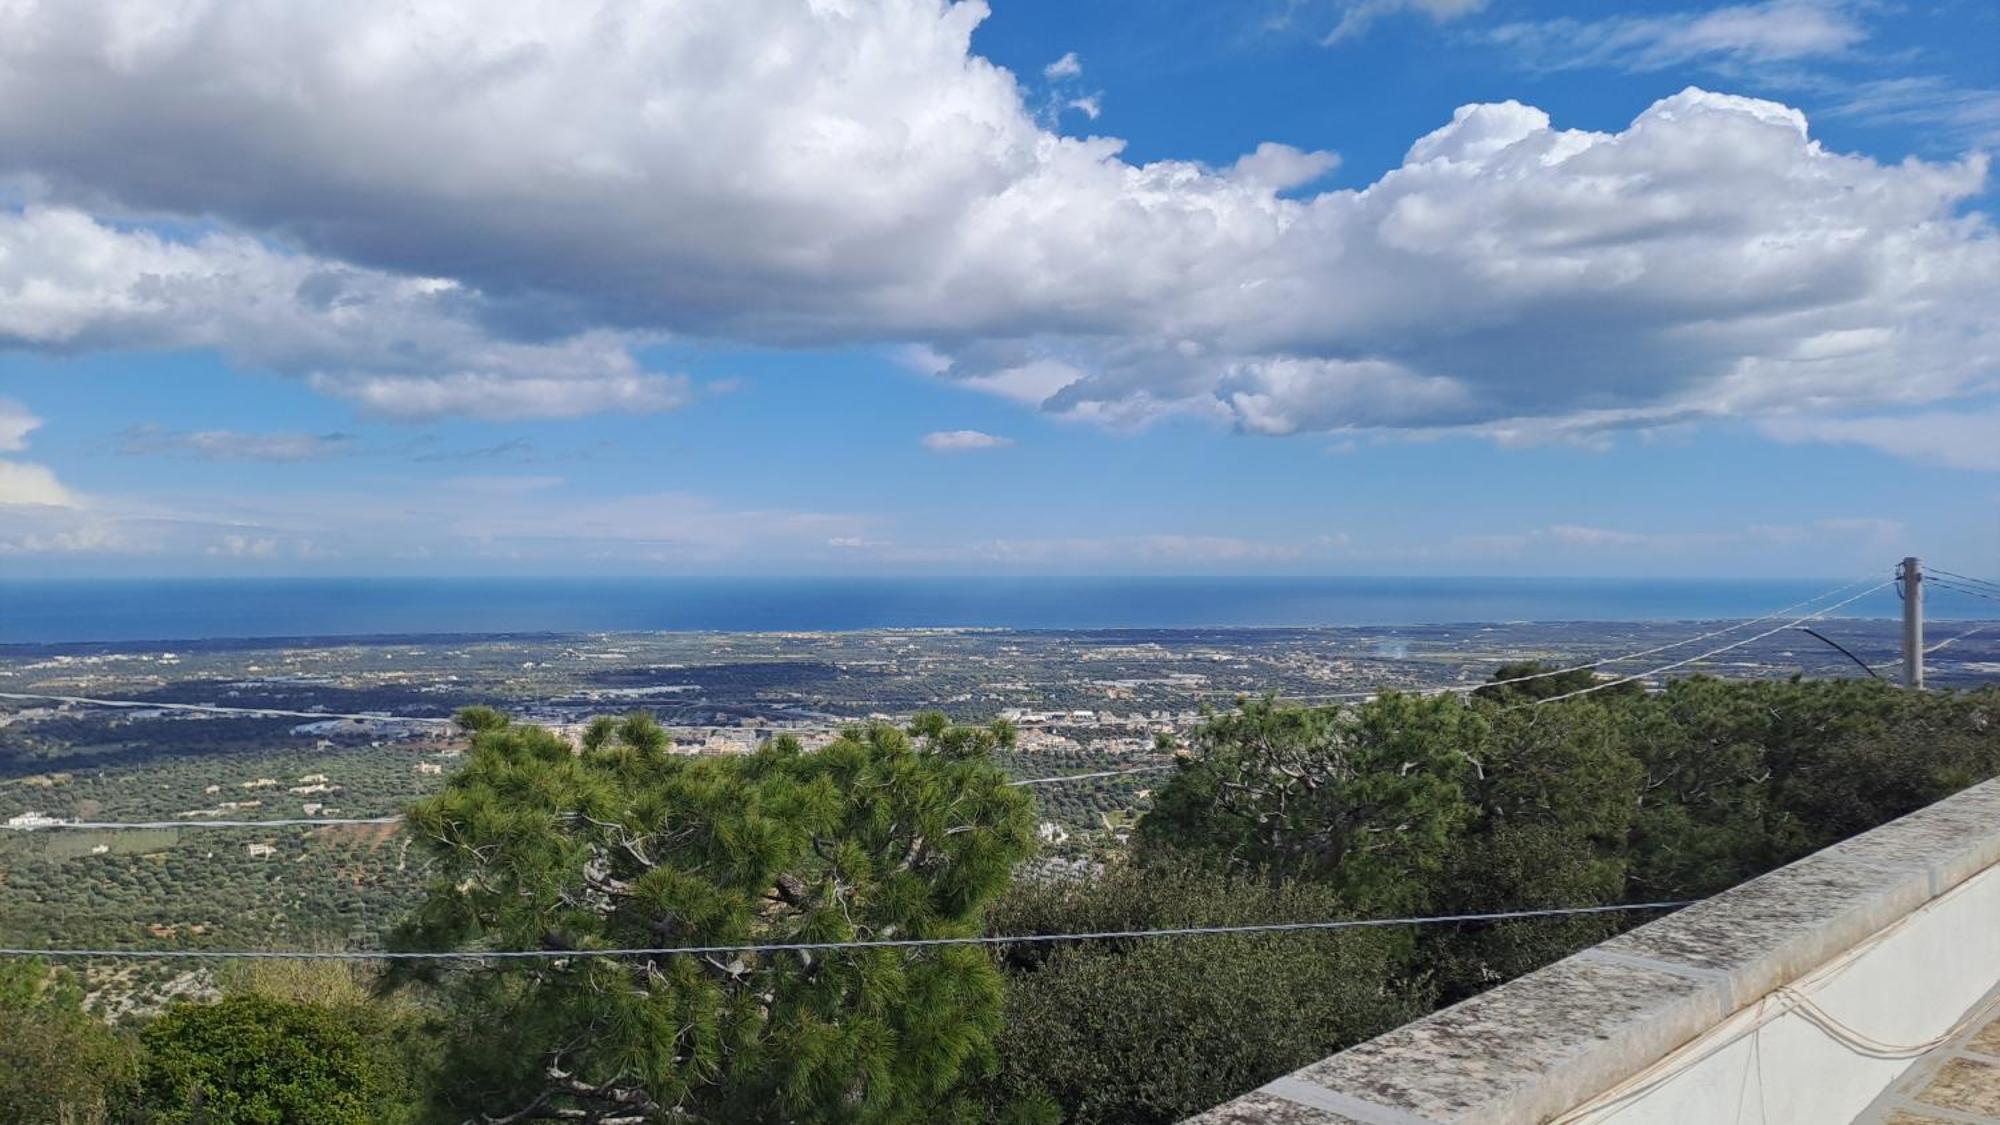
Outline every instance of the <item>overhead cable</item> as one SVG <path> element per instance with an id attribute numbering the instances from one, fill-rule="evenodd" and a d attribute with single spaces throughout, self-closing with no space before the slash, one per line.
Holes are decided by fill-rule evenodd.
<path id="1" fill-rule="evenodd" d="M 0 947 L 0 957 L 232 960 L 379 961 L 480 961 L 510 959 L 557 960 L 704 955 L 761 954 L 855 949 L 928 948 L 952 946 L 989 946 L 1079 941 L 1345 930 L 1420 925 L 1488 923 L 1529 919 L 1679 909 L 1701 900 L 1680 900 L 1446 915 L 1040 934 L 733 944 L 693 946 L 586 949 L 396 951 L 211 950 L 207 949 L 152 950 Z"/>
<path id="2" fill-rule="evenodd" d="M 1769 630 L 1764 631 L 1723 646 L 1647 671 L 1609 680 L 1572 691 L 1515 705 L 1514 709 L 1541 705 L 1561 701 L 1647 679 L 1678 668 L 1705 660 L 1818 619 L 1891 585 L 1893 580 L 1884 580 L 1857 594 Z"/>
<path id="3" fill-rule="evenodd" d="M 228 820 L 201 818 L 147 821 L 86 821 L 50 819 L 0 825 L 0 829 L 31 831 L 59 829 L 78 830 L 148 830 L 202 828 L 256 828 L 302 826 L 316 827 L 381 825 L 398 823 L 404 819 L 400 815 L 364 818 L 323 817 L 252 820 Z M 1133 768 L 1011 781 L 1007 783 L 1010 787 L 1025 787 L 1163 771 L 1175 768 L 1175 763 L 1162 763 Z"/>
<path id="4" fill-rule="evenodd" d="M 1520 676 L 1477 683 L 1410 689 L 1383 689 L 1376 691 L 1305 695 L 1289 697 L 1305 701 L 1319 700 L 1369 699 L 1391 690 L 1404 694 L 1422 696 L 1475 692 L 1481 689 L 1500 687 L 1583 671 L 1641 658 L 1728 634 L 1791 613 L 1825 599 L 1836 596 L 1869 582 L 1870 578 L 1863 578 L 1759 616 L 1734 622 L 1727 626 L 1653 647 L 1583 663 L 1550 669 Z"/>

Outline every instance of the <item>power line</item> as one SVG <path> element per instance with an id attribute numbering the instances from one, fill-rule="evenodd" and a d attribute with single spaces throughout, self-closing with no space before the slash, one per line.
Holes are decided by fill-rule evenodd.
<path id="1" fill-rule="evenodd" d="M 2000 582 L 1964 575 L 1934 567 L 1926 567 L 1926 575 L 1941 575 L 1947 578 L 1980 586 L 1989 587 L 2000 592 Z"/>
<path id="2" fill-rule="evenodd" d="M 1402 693 L 1417 696 L 1475 692 L 1483 688 L 1500 687 L 1588 670 L 1652 655 L 1731 633 L 1767 620 L 1772 620 L 1827 598 L 1836 596 L 1868 582 L 1869 578 L 1863 578 L 1759 616 L 1735 622 L 1722 628 L 1684 638 L 1666 644 L 1580 664 L 1546 670 L 1521 676 L 1466 685 L 1453 685 L 1413 689 Z M 1368 699 L 1394 688 L 1372 692 L 1352 692 L 1289 697 L 1302 700 Z"/>
<path id="3" fill-rule="evenodd" d="M 164 950 L 0 948 L 0 957 L 238 960 L 377 961 L 479 961 L 505 959 L 559 959 L 779 953 L 852 949 L 1011 945 L 1055 942 L 1361 929 L 1398 926 L 1495 922 L 1525 919 L 1678 909 L 1701 900 L 1679 900 L 1640 903 L 1427 916 L 1021 935 L 743 944 L 698 946 L 563 950 L 413 951 Z"/>
<path id="4" fill-rule="evenodd" d="M 1928 578 L 1927 582 L 1959 594 L 1996 601 L 2000 601 L 2000 591 L 1990 591 L 1968 586 L 1962 586 L 1957 583 L 1935 578 Z"/>
<path id="5" fill-rule="evenodd" d="M 2000 622 L 1987 622 L 1948 638 L 1926 648 L 1924 654 L 1929 655 L 1968 637 L 1972 636 L 2000 624 Z"/>
<path id="6" fill-rule="evenodd" d="M 1978 625 L 1926 647 L 1923 651 L 1923 655 L 1930 655 L 1960 641 L 2000 625 L 2000 621 L 1990 621 Z M 1872 670 L 1878 670 L 1899 666 L 1902 662 L 1900 657 L 1867 666 Z"/>
<path id="7" fill-rule="evenodd" d="M 1675 669 L 1710 658 L 1818 619 L 1893 584 L 1893 580 L 1884 580 L 1869 588 L 1838 602 L 1769 630 L 1742 639 L 1727 645 L 1644 672 L 1610 680 L 1572 691 L 1516 705 L 1510 710 L 1565 700 L 1650 678 Z"/>
<path id="8" fill-rule="evenodd" d="M 82 821 L 64 820 L 0 825 L 1 828 L 23 831 L 63 829 L 72 830 L 148 830 L 202 828 L 256 828 L 302 826 L 361 826 L 401 823 L 403 816 L 396 815 L 369 818 L 316 817 L 310 818 L 278 818 L 263 820 L 246 820 L 184 819 L 157 821 Z M 1010 787 L 1024 787 L 1164 771 L 1175 768 L 1174 762 L 1154 765 L 1043 778 L 1014 780 L 1007 783 Z"/>
<path id="9" fill-rule="evenodd" d="M 265 820 L 222 820 L 200 819 L 122 822 L 118 821 L 61 821 L 4 826 L 19 831 L 36 831 L 46 829 L 98 830 L 148 830 L 202 828 L 256 828 L 302 826 L 340 826 L 399 824 L 404 818 L 398 815 L 372 818 L 280 818 Z"/>
<path id="10" fill-rule="evenodd" d="M 1927 582 L 1961 591 L 1982 594 L 2000 594 L 2000 586 L 1979 582 L 1930 575 L 1926 575 Z"/>
<path id="11" fill-rule="evenodd" d="M 1010 782 L 1011 786 L 1021 787 L 1100 778 L 1163 771 L 1175 768 L 1175 763 L 1163 763 L 1141 767 L 1053 777 L 1018 780 Z"/>

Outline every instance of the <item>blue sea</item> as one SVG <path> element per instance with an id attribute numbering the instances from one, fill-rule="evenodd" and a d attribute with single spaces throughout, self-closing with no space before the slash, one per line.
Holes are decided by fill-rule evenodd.
<path id="1" fill-rule="evenodd" d="M 1764 614 L 1839 586 L 1839 580 L 1742 581 L 1625 579 L 1281 577 L 1010 578 L 677 578 L 0 580 L 0 644 L 380 635 L 690 630 L 767 631 L 931 627 L 1045 629 L 1365 626 L 1528 621 L 1635 621 L 1746 618 Z M 1934 618 L 2000 617 L 2000 605 L 1956 597 L 1939 589 L 1927 607 Z M 1844 616 L 1893 617 L 1900 612 L 1893 590 L 1882 590 L 1840 611 Z"/>

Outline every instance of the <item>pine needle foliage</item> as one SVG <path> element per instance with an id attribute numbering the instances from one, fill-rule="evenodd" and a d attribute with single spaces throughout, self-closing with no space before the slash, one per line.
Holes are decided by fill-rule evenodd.
<path id="1" fill-rule="evenodd" d="M 665 732 L 646 714 L 594 722 L 576 748 L 550 732 L 486 711 L 461 716 L 474 741 L 465 766 L 439 794 L 409 809 L 410 830 L 430 851 L 437 879 L 396 942 L 404 949 L 605 949 L 967 936 L 980 932 L 983 909 L 1034 845 L 1032 804 L 988 758 L 1013 739 L 1009 727 L 965 728 L 926 714 L 905 730 L 882 724 L 853 728 L 813 753 L 784 736 L 743 757 L 674 755 Z M 1003 1009 L 1002 981 L 986 952 L 973 946 L 732 955 L 654 955 L 490 962 L 476 969 L 416 968 L 400 975 L 430 987 L 450 1013 L 440 1108 L 496 1120 L 882 1122 L 945 1120 L 973 1112 L 960 1088 L 990 1067 Z"/>
<path id="2" fill-rule="evenodd" d="M 1205 856 L 1230 870 L 1326 882 L 1358 909 L 1381 910 L 1416 907 L 1424 902 L 1427 882 L 1444 864 L 1453 838 L 1473 815 L 1462 788 L 1484 747 L 1488 725 L 1480 714 L 1453 698 L 1390 694 L 1353 708 L 1303 708 L 1280 705 L 1270 699 L 1245 700 L 1237 712 L 1215 716 L 1195 731 L 1179 770 L 1156 794 L 1154 806 L 1138 826 L 1141 851 Z"/>

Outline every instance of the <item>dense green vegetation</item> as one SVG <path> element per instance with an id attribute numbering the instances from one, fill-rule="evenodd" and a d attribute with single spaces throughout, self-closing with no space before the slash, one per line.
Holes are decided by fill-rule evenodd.
<path id="1" fill-rule="evenodd" d="M 1107 931 L 1627 903 L 1704 896 L 2000 773 L 2000 691 L 1910 693 L 1867 682 L 1678 680 L 1662 692 L 1610 691 L 1551 701 L 1589 680 L 1555 675 L 1458 696 L 1389 696 L 1346 708 L 1295 708 L 1257 699 L 1212 717 L 1187 740 L 1122 859 L 1026 878 L 1043 792 L 1006 786 L 1010 731 L 923 716 L 908 729 L 863 726 L 814 753 L 782 739 L 751 756 L 676 757 L 647 716 L 597 723 L 578 752 L 545 732 L 482 709 L 464 714 L 474 747 L 440 791 L 411 808 L 412 838 L 429 865 L 430 887 L 393 941 L 410 950 L 596 949 Z M 21 1121 L 511 1120 L 888 1122 L 969 1121 L 1166 1122 L 1647 919 L 1645 913 L 1441 926 L 834 951 L 585 957 L 416 965 L 386 979 L 226 976 L 219 1001 L 190 1000 L 115 1028 L 83 1013 L 70 975 L 12 966 L 0 995 L 0 1116 Z M 297 1065 L 239 1066 L 245 1051 Z"/>
<path id="2" fill-rule="evenodd" d="M 420 1121 L 411 1092 L 430 1073 L 434 1058 L 412 1006 L 370 996 L 366 978 L 343 966 L 262 963 L 237 966 L 224 974 L 217 999 L 174 1003 L 135 1030 L 112 1026 L 82 1010 L 80 981 L 73 972 L 24 961 L 0 969 L 0 1121 L 58 1125 L 215 1125 L 240 1122 L 261 1125 L 412 1125 Z"/>
<path id="3" fill-rule="evenodd" d="M 12 1122 L 59 1122 L 65 1125 L 96 1125 L 124 1118 L 132 1102 L 141 1055 L 136 1039 L 129 1032 L 109 1026 L 83 1010 L 81 983 L 73 973 L 57 973 L 38 961 L 0 963 L 0 1120 Z"/>
<path id="4" fill-rule="evenodd" d="M 370 1110 L 383 1100 L 383 1083 L 358 1032 L 330 1009 L 247 994 L 205 1004 L 176 1005 L 151 1022 L 140 1035 L 145 1051 L 140 1098 L 160 1125 L 189 1125 L 218 1120 L 262 1123 L 311 1122 L 321 1125 L 357 1125 L 374 1120 Z"/>
<path id="5" fill-rule="evenodd" d="M 1033 847 L 1032 800 L 986 758 L 1012 731 L 956 727 L 932 714 L 905 732 L 882 725 L 857 730 L 810 755 L 785 737 L 746 757 L 672 756 L 664 732 L 644 714 L 592 726 L 579 753 L 547 732 L 486 711 L 464 716 L 477 733 L 466 765 L 441 794 L 411 809 L 410 830 L 433 854 L 439 878 L 398 944 L 424 950 L 489 948 L 574 950 L 953 937 L 977 934 L 983 909 Z M 508 962 L 413 976 L 454 1018 L 444 1025 L 449 1077 L 437 1093 L 453 1114 L 571 1109 L 693 1119 L 932 1120 L 974 1110 L 956 1094 L 966 1073 L 990 1062 L 1004 999 L 999 971 L 980 948 L 596 958 L 550 963 Z"/>
<path id="6" fill-rule="evenodd" d="M 2000 691 L 1910 694 L 1874 682 L 1730 681 L 1691 676 L 1654 695 L 1619 689 L 1537 706 L 1522 706 L 1590 684 L 1587 672 L 1499 685 L 1472 698 L 1391 696 L 1347 709 L 1299 709 L 1255 700 L 1202 726 L 1141 824 L 1131 860 L 1084 884 L 1016 886 L 993 910 L 995 932 L 1063 932 L 1306 918 L 1473 913 L 1703 897 L 2000 773 Z M 1652 915 L 1609 914 L 1328 935 L 1273 935 L 1079 943 L 1052 952 L 1020 946 L 1001 956 L 1010 978 L 1000 1091 L 1047 1092 L 1073 1122 L 1170 1122 L 1362 1038 L 1594 943 Z M 1507 681 L 1542 669 L 1512 665 L 1494 676 Z"/>
<path id="7" fill-rule="evenodd" d="M 1006 1025 L 998 1043 L 999 1071 L 983 1086 L 996 1111 L 1024 1101 L 1060 1108 L 1050 1119 L 1083 1122 L 1172 1121 L 1260 1084 L 1275 1074 L 1427 1011 L 1429 991 L 1405 975 L 1412 944 L 1407 931 L 1384 929 L 1333 933 L 1277 933 L 1005 946 L 999 958 L 1008 978 Z M 1353 911 L 1333 889 L 1304 882 L 1235 879 L 1186 861 L 1157 860 L 1114 866 L 1095 879 L 1019 883 L 989 914 L 990 931 L 1009 934 L 1123 931 L 1346 917 Z"/>

